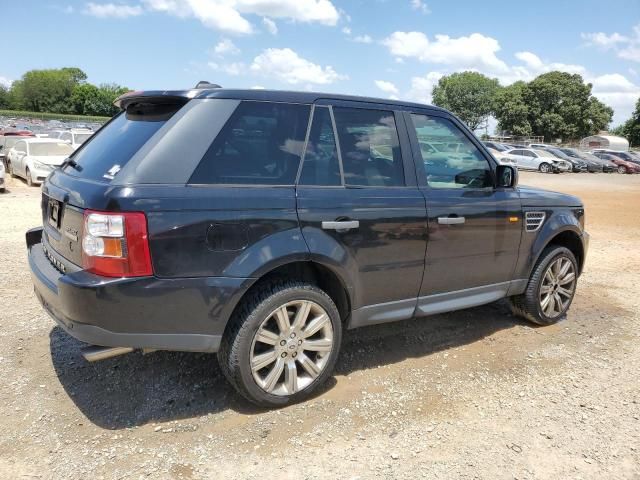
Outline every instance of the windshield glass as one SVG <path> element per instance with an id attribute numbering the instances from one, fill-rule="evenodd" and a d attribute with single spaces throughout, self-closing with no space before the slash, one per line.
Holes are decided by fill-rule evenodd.
<path id="1" fill-rule="evenodd" d="M 46 143 L 33 143 L 29 144 L 29 149 L 30 155 L 37 156 L 68 156 L 73 152 L 73 148 L 69 145 L 63 142 L 48 142 Z"/>
<path id="2" fill-rule="evenodd" d="M 537 156 L 546 157 L 554 157 L 556 156 L 551 153 L 544 150 L 538 149 L 534 149 L 533 151 L 539 155 Z"/>
<path id="3" fill-rule="evenodd" d="M 17 142 L 24 139 L 26 137 L 16 136 L 10 136 L 5 138 L 4 150 L 8 150 L 14 146 Z"/>
<path id="4" fill-rule="evenodd" d="M 76 144 L 82 144 L 93 134 L 89 133 L 77 133 L 75 134 L 74 135 L 74 139 Z"/>
<path id="5" fill-rule="evenodd" d="M 94 136 L 95 138 L 81 149 L 77 150 L 73 157 L 76 165 L 68 165 L 64 170 L 67 174 L 87 179 L 104 181 L 113 179 L 117 174 L 141 148 L 169 119 L 183 104 L 175 104 L 140 103 L 128 106 L 126 111 L 120 114 Z"/>

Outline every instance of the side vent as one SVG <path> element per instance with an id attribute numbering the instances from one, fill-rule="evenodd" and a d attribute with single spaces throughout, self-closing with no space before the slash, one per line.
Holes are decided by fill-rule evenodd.
<path id="1" fill-rule="evenodd" d="M 525 213 L 525 227 L 527 232 L 534 232 L 538 230 L 542 225 L 546 217 L 546 212 L 536 212 L 532 211 Z"/>

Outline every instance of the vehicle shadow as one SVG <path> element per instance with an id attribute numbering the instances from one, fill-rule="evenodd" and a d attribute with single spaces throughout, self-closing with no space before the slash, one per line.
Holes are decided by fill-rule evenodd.
<path id="1" fill-rule="evenodd" d="M 79 352 L 84 344 L 68 335 L 58 326 L 50 332 L 50 348 L 54 367 L 60 383 L 82 413 L 93 423 L 106 429 L 120 429 L 156 422 L 188 419 L 230 409 L 245 414 L 256 414 L 264 411 L 240 397 L 224 379 L 215 355 L 205 354 L 160 351 L 144 355 L 138 352 L 94 363 L 86 362 Z M 450 348 L 475 342 L 499 330 L 510 328 L 521 322 L 511 314 L 504 301 L 493 304 L 466 310 L 390 324 L 378 325 L 345 332 L 341 355 L 336 368 L 336 375 L 347 375 L 352 372 L 395 363 L 411 357 L 422 357 Z M 336 380 L 332 378 L 316 395 L 320 395 L 336 385 Z"/>

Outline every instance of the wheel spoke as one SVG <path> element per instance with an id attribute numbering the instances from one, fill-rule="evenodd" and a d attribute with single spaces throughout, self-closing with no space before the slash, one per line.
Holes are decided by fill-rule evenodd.
<path id="1" fill-rule="evenodd" d="M 291 394 L 295 393 L 298 389 L 297 383 L 298 377 L 296 364 L 294 360 L 289 360 L 291 361 L 286 362 L 285 377 L 285 383 L 288 393 Z"/>
<path id="2" fill-rule="evenodd" d="M 573 272 L 569 272 L 571 273 L 567 273 L 564 277 L 559 280 L 558 284 L 561 285 L 565 285 L 568 283 L 572 282 L 575 278 L 575 273 Z"/>
<path id="3" fill-rule="evenodd" d="M 311 302 L 304 301 L 299 307 L 294 319 L 292 326 L 292 328 L 296 329 L 300 329 L 305 324 L 310 312 L 311 306 Z"/>
<path id="4" fill-rule="evenodd" d="M 555 278 L 551 268 L 549 268 L 546 272 L 544 277 L 544 281 L 548 283 L 553 283 L 555 280 Z"/>
<path id="5" fill-rule="evenodd" d="M 543 306 L 543 310 L 546 316 L 552 316 L 555 311 L 555 297 L 551 294 L 550 293 L 546 299 L 546 306 L 547 307 Z M 545 301 L 542 302 L 545 303 Z"/>
<path id="6" fill-rule="evenodd" d="M 541 295 L 545 295 L 551 292 L 552 288 L 551 286 L 547 284 L 543 284 L 541 287 L 540 291 Z"/>
<path id="7" fill-rule="evenodd" d="M 315 334 L 329 322 L 330 322 L 329 318 L 326 314 L 322 314 L 311 321 L 303 331 L 302 334 L 303 338 L 307 338 Z"/>
<path id="8" fill-rule="evenodd" d="M 571 267 L 571 262 L 565 259 L 562 259 L 562 266 L 559 273 L 559 278 L 561 279 L 565 277 Z"/>
<path id="9" fill-rule="evenodd" d="M 562 287 L 558 287 L 557 292 L 559 294 L 567 298 L 571 298 L 572 294 L 572 292 Z"/>
<path id="10" fill-rule="evenodd" d="M 270 345 L 276 345 L 279 338 L 278 335 L 262 327 L 256 335 L 256 341 L 258 341 Z"/>
<path id="11" fill-rule="evenodd" d="M 302 345 L 302 349 L 304 350 L 322 352 L 327 352 L 331 351 L 333 344 L 332 339 L 320 339 L 316 340 L 305 340 Z"/>
<path id="12" fill-rule="evenodd" d="M 319 367 L 307 356 L 302 352 L 298 354 L 297 360 L 301 365 L 306 372 L 313 378 L 317 377 L 320 372 Z"/>
<path id="13" fill-rule="evenodd" d="M 544 312 L 546 312 L 547 308 L 548 307 L 551 300 L 552 293 L 549 293 L 542 299 L 541 303 L 541 307 Z"/>
<path id="14" fill-rule="evenodd" d="M 553 271 L 554 278 L 556 279 L 560 276 L 559 275 L 560 266 L 562 259 L 557 259 L 559 260 L 555 261 L 552 267 Z"/>
<path id="15" fill-rule="evenodd" d="M 558 293 L 555 293 L 554 296 L 555 301 L 558 308 L 557 312 L 560 313 L 564 308 L 564 303 Z"/>
<path id="16" fill-rule="evenodd" d="M 275 317 L 280 333 L 286 333 L 290 328 L 290 323 L 288 313 L 285 305 L 281 307 L 275 313 Z"/>
<path id="17" fill-rule="evenodd" d="M 271 392 L 276 386 L 277 382 L 281 375 L 285 365 L 285 363 L 283 359 L 279 357 L 276 363 L 267 376 L 264 380 L 264 388 L 267 392 Z"/>
<path id="18" fill-rule="evenodd" d="M 253 357 L 251 363 L 251 367 L 254 372 L 258 371 L 264 368 L 274 362 L 278 357 L 278 356 L 275 350 L 270 350 L 266 352 Z"/>

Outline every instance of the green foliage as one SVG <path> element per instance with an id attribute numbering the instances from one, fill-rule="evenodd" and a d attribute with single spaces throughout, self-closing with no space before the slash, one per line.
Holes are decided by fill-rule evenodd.
<path id="1" fill-rule="evenodd" d="M 55 120 L 82 121 L 103 122 L 108 121 L 111 117 L 97 116 L 86 116 L 63 114 L 40 112 L 35 112 L 20 110 L 0 110 L 0 116 L 11 117 L 34 118 L 46 120 L 50 119 Z"/>
<path id="2" fill-rule="evenodd" d="M 617 135 L 626 137 L 630 144 L 630 145 L 635 147 L 640 146 L 640 97 L 636 103 L 634 112 L 632 114 L 631 118 L 621 125 L 611 132 Z"/>
<path id="3" fill-rule="evenodd" d="M 67 67 L 59 69 L 32 70 L 25 73 L 20 80 L 15 81 L 5 96 L 0 90 L 0 108 L 9 108 L 13 110 L 21 110 L 61 114 L 71 114 L 101 116 L 113 116 L 119 110 L 113 106 L 113 100 L 129 89 L 115 84 L 104 84 L 96 86 L 86 82 L 87 76 L 81 69 L 74 67 Z"/>
<path id="4" fill-rule="evenodd" d="M 530 135 L 543 136 L 548 142 L 558 137 L 566 140 L 579 139 L 606 129 L 613 117 L 613 110 L 591 95 L 591 84 L 585 83 L 580 75 L 555 71 L 540 75 L 529 83 L 517 82 L 507 87 L 502 87 L 496 95 L 494 115 L 498 121 L 498 129 L 515 135 Z"/>
<path id="5" fill-rule="evenodd" d="M 498 80 L 489 78 L 477 72 L 466 71 L 442 77 L 433 89 L 433 103 L 452 112 L 468 125 L 470 129 L 475 130 L 486 121 L 493 111 L 495 95 L 499 88 Z"/>
<path id="6" fill-rule="evenodd" d="M 0 108 L 8 108 L 10 105 L 9 89 L 3 85 L 0 85 Z"/>

